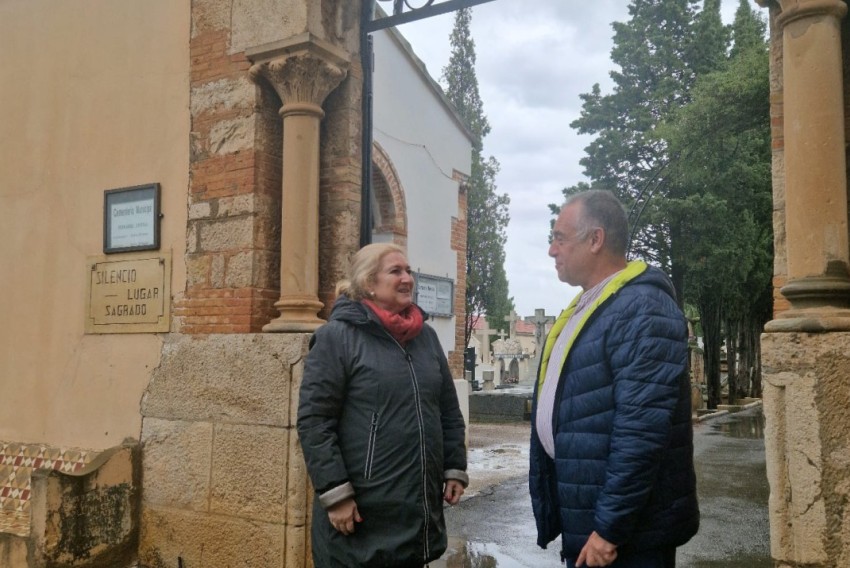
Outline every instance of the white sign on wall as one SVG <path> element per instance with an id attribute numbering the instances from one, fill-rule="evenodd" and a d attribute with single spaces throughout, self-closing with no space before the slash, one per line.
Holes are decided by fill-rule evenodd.
<path id="1" fill-rule="evenodd" d="M 444 317 L 453 317 L 454 282 L 447 278 L 417 273 L 415 274 L 416 288 L 415 303 L 431 316 Z"/>
<path id="2" fill-rule="evenodd" d="M 159 193 L 159 184 L 153 184 L 104 191 L 104 252 L 108 254 L 123 252 L 159 249 L 159 223 L 160 216 Z"/>

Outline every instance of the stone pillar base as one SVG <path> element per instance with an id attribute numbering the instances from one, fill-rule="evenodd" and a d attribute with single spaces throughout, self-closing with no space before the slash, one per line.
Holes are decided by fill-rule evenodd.
<path id="1" fill-rule="evenodd" d="M 850 331 L 850 310 L 845 309 L 828 308 L 792 309 L 778 314 L 777 318 L 767 323 L 764 330 L 769 333 L 786 332 L 795 332 L 816 333 Z"/>
<path id="2" fill-rule="evenodd" d="M 280 316 L 261 328 L 266 332 L 286 332 L 309 333 L 314 331 L 326 322 L 317 316 L 317 312 L 323 308 L 323 303 L 313 296 L 286 296 L 275 303 L 275 307 L 280 311 Z"/>
<path id="3" fill-rule="evenodd" d="M 143 566 L 247 566 L 311 568 L 309 536 L 311 489 L 296 429 L 298 400 L 304 359 L 308 351 L 309 334 L 231 334 L 195 336 L 173 334 L 165 336 L 161 360 L 142 399 L 142 492 L 139 558 Z"/>
<path id="4" fill-rule="evenodd" d="M 268 333 L 309 333 L 313 332 L 326 322 L 324 320 L 306 321 L 301 322 L 282 319 L 278 318 L 263 326 L 262 331 Z"/>
<path id="5" fill-rule="evenodd" d="M 830 333 L 766 333 L 762 335 L 763 381 L 763 400 L 765 416 L 765 444 L 770 495 L 769 499 L 771 554 L 777 566 L 792 568 L 834 568 L 850 565 L 850 510 L 847 506 L 850 489 L 847 474 L 850 469 L 850 442 L 846 434 L 850 429 L 850 332 Z"/>

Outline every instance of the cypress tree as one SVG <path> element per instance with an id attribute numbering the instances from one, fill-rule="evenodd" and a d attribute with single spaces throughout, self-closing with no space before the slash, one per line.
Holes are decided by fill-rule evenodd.
<path id="1" fill-rule="evenodd" d="M 451 53 L 449 64 L 443 70 L 447 96 L 474 135 L 470 176 L 467 186 L 467 251 L 465 344 L 469 343 L 474 322 L 485 313 L 491 328 L 502 328 L 504 319 L 513 309 L 513 299 L 508 296 L 508 282 L 505 269 L 505 255 L 506 231 L 509 220 L 509 197 L 505 194 L 498 194 L 495 182 L 500 163 L 493 157 L 483 158 L 483 139 L 491 130 L 484 112 L 475 71 L 476 55 L 470 28 L 472 15 L 470 7 L 456 11 L 453 30 L 450 37 Z"/>

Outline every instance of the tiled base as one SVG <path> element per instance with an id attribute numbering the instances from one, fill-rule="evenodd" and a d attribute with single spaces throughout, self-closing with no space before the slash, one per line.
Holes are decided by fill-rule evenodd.
<path id="1" fill-rule="evenodd" d="M 0 441 L 0 532 L 26 536 L 29 531 L 31 480 L 32 471 L 36 469 L 51 469 L 68 473 L 81 470 L 97 453 L 89 450 L 58 448 L 35 444 L 8 443 Z"/>
<path id="2" fill-rule="evenodd" d="M 29 512 L 9 511 L 4 511 L 0 510 L 0 533 L 4 533 L 24 537 L 28 536 L 30 532 L 30 516 Z"/>

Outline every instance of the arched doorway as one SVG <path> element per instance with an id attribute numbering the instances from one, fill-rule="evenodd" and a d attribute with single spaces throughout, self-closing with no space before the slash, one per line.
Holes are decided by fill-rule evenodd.
<path id="1" fill-rule="evenodd" d="M 372 214 L 372 242 L 390 242 L 406 247 L 407 239 L 407 214 L 403 188 L 389 156 L 379 143 L 373 141 L 372 162 L 372 186 L 373 190 L 370 197 Z"/>

